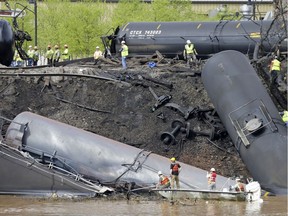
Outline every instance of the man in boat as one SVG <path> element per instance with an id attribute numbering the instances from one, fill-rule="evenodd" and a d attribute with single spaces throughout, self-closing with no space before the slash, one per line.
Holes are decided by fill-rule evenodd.
<path id="1" fill-rule="evenodd" d="M 175 187 L 174 183 L 176 182 L 176 186 L 178 190 L 180 188 L 179 179 L 179 174 L 181 170 L 181 167 L 179 163 L 177 163 L 175 157 L 173 157 L 169 160 L 171 160 L 170 170 L 171 180 L 171 188 L 174 189 Z"/>
<path id="2" fill-rule="evenodd" d="M 169 188 L 170 186 L 170 181 L 168 177 L 164 175 L 163 175 L 161 171 L 158 172 L 159 179 L 159 183 L 157 184 L 157 188 L 160 189 Z"/>
<path id="3" fill-rule="evenodd" d="M 215 169 L 216 168 L 211 168 L 210 171 L 210 173 L 207 172 L 208 184 L 208 189 L 211 190 L 215 190 L 216 188 L 216 179 L 217 175 Z"/>
<path id="4" fill-rule="evenodd" d="M 244 192 L 245 190 L 244 184 L 242 182 L 241 184 L 240 178 L 236 177 L 238 178 L 235 179 L 236 183 L 235 185 L 230 187 L 229 189 L 232 190 L 234 189 L 236 192 Z"/>

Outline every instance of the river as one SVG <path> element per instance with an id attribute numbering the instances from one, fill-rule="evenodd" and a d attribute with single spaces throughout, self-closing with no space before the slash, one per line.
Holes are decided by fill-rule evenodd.
<path id="1" fill-rule="evenodd" d="M 198 215 L 214 216 L 215 215 L 244 215 L 248 216 L 252 215 L 263 216 L 276 216 L 287 215 L 287 197 L 264 197 L 262 203 L 235 202 L 231 201 L 210 201 L 198 200 L 195 202 L 189 201 L 172 204 L 165 200 L 149 201 L 144 199 L 134 200 L 109 200 L 97 198 L 93 199 L 50 199 L 13 196 L 0 196 L 0 215 L 11 216 L 65 216 L 90 216 L 94 215 L 113 216 L 151 216 L 155 215 L 159 216 Z"/>

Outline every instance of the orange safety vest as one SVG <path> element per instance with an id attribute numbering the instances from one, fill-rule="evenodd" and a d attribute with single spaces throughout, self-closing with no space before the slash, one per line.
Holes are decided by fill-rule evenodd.
<path id="1" fill-rule="evenodd" d="M 237 191 L 244 192 L 245 188 L 244 190 L 244 185 L 241 183 L 240 183 L 236 186 L 235 190 Z"/>
<path id="2" fill-rule="evenodd" d="M 161 176 L 161 180 L 160 184 L 163 185 L 165 185 L 169 183 L 169 178 L 166 176 Z"/>
<path id="3" fill-rule="evenodd" d="M 179 165 L 177 164 L 175 164 L 172 169 L 173 172 L 178 172 L 179 170 Z"/>

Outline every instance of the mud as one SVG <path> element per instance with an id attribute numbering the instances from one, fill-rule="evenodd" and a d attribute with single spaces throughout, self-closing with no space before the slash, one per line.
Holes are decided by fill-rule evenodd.
<path id="1" fill-rule="evenodd" d="M 30 74 L 37 73 L 37 76 L 0 76 L 0 94 L 1 106 L 0 115 L 11 120 L 21 112 L 28 111 L 92 132 L 169 158 L 176 157 L 179 161 L 207 170 L 214 167 L 218 173 L 228 177 L 238 175 L 249 176 L 249 173 L 238 154 L 229 136 L 222 136 L 212 141 L 206 136 L 192 136 L 186 137 L 185 133 L 181 132 L 175 135 L 177 141 L 173 144 L 165 145 L 160 139 L 162 132 L 172 132 L 171 122 L 178 119 L 184 123 L 190 122 L 190 129 L 198 131 L 209 131 L 212 127 L 197 116 L 190 116 L 186 121 L 180 113 L 161 105 L 153 113 L 152 109 L 157 101 L 149 90 L 150 86 L 158 96 L 167 95 L 172 97 L 169 102 L 175 103 L 186 109 L 190 107 L 196 107 L 200 109 L 213 108 L 201 81 L 201 66 L 204 62 L 191 69 L 186 66 L 183 61 L 158 63 L 155 68 L 149 68 L 146 61 L 141 62 L 129 58 L 128 62 L 129 68 L 124 72 L 119 64 L 114 65 L 105 62 L 95 65 L 91 62 L 77 63 L 65 66 L 28 69 L 1 69 L 0 74 Z M 40 76 L 41 72 L 46 74 L 57 73 L 73 73 L 79 76 Z M 2 128 L 3 136 L 8 124 L 6 122 Z M 112 80 L 98 79 L 94 76 L 106 77 Z M 83 73 L 92 77 L 82 77 Z"/>

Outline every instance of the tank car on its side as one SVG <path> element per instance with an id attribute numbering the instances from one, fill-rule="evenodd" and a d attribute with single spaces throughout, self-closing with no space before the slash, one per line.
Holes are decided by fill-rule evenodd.
<path id="1" fill-rule="evenodd" d="M 120 48 L 121 42 L 124 39 L 129 47 L 129 56 L 146 56 L 154 54 L 157 50 L 166 57 L 182 56 L 186 41 L 189 40 L 193 43 L 200 57 L 208 57 L 212 54 L 227 50 L 236 50 L 252 56 L 256 45 L 262 43 L 261 51 L 268 52 L 275 51 L 280 45 L 280 50 L 287 50 L 287 43 L 284 41 L 287 36 L 284 25 L 278 22 L 266 21 L 251 21 L 231 21 L 209 22 L 131 22 L 126 24 L 121 27 L 116 29 L 113 35 L 101 37 L 108 53 L 117 54 Z"/>
<path id="2" fill-rule="evenodd" d="M 13 59 L 15 46 L 14 39 L 14 33 L 11 26 L 10 25 L 6 20 L 0 20 L 0 62 L 2 65 L 9 66 L 11 63 Z"/>
<path id="3" fill-rule="evenodd" d="M 228 50 L 216 54 L 208 60 L 204 66 L 202 73 L 202 81 L 210 99 L 218 113 L 242 159 L 254 179 L 258 181 L 265 190 L 278 194 L 287 194 L 287 128 L 282 120 L 276 107 L 262 83 L 256 72 L 250 63 L 247 57 L 238 51 Z"/>

